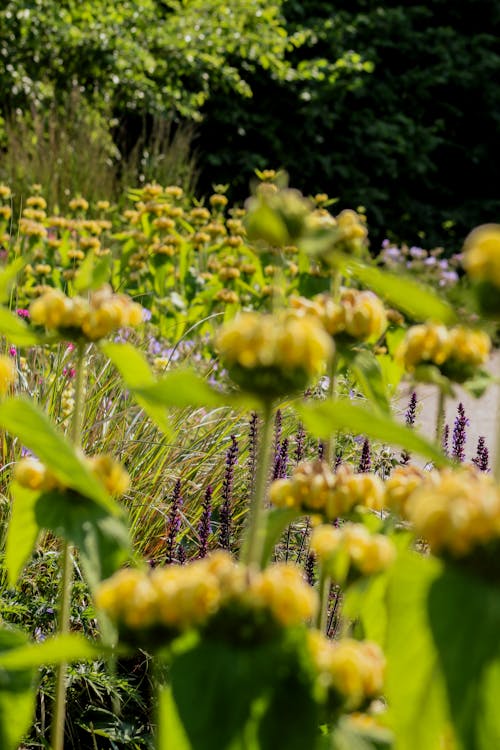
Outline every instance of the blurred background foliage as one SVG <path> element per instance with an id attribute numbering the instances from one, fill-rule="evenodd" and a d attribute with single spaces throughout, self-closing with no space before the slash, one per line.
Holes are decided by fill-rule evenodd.
<path id="1" fill-rule="evenodd" d="M 75 191 L 102 198 L 140 181 L 180 182 L 200 197 L 208 193 L 213 183 L 230 183 L 231 200 L 246 198 L 255 168 L 286 168 L 293 183 L 312 193 L 321 191 L 339 199 L 339 206 L 366 206 L 374 250 L 385 236 L 411 243 L 457 246 L 471 226 L 498 218 L 498 178 L 500 114 L 500 51 L 497 43 L 500 12 L 499 0 L 466 0 L 458 5 L 441 0 L 418 3 L 305 0 L 176 0 L 4 0 L 0 13 L 0 179 L 10 182 L 21 196 L 34 181 L 50 185 L 51 199 L 63 204 Z"/>

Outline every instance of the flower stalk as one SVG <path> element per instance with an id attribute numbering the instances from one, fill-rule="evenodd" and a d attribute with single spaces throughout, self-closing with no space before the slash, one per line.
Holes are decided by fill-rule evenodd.
<path id="1" fill-rule="evenodd" d="M 70 629 L 71 602 L 73 583 L 72 577 L 73 567 L 73 561 L 71 543 L 64 541 L 62 547 L 62 562 L 61 569 L 62 577 L 60 589 L 59 600 L 58 634 L 62 635 L 68 633 Z M 64 662 L 58 666 L 56 673 L 55 699 L 51 742 L 53 750 L 63 750 L 66 709 L 67 674 L 68 664 Z M 75 395 L 75 403 L 70 432 L 70 439 L 75 447 L 79 447 L 81 443 L 81 437 L 83 414 L 85 375 L 85 344 L 80 342 L 77 348 Z"/>

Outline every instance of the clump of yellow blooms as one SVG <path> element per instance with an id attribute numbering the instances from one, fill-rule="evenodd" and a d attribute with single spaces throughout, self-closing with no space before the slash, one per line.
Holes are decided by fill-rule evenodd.
<path id="1" fill-rule="evenodd" d="M 433 484 L 426 484 L 411 494 L 406 507 L 407 519 L 413 523 L 416 534 L 427 541 L 432 552 L 438 554 L 448 554 L 456 558 L 467 556 L 477 548 L 500 538 L 500 490 L 491 476 L 468 467 L 464 467 L 455 470 L 443 469 Z"/>
<path id="2" fill-rule="evenodd" d="M 58 480 L 51 470 L 35 457 L 24 457 L 14 465 L 13 479 L 21 486 L 31 490 L 48 492 L 57 489 L 62 490 L 66 488 L 62 481 Z M 118 496 L 123 494 L 129 489 L 130 479 L 128 474 L 121 464 L 108 455 L 104 454 L 84 459 L 92 472 L 103 485 L 109 494 Z"/>
<path id="3" fill-rule="evenodd" d="M 354 473 L 348 466 L 341 466 L 335 475 L 325 462 L 302 462 L 294 471 L 291 479 L 278 479 L 270 485 L 269 497 L 274 506 L 324 514 L 331 521 L 349 512 L 356 506 L 363 506 L 379 512 L 384 506 L 384 484 L 376 475 L 365 473 Z"/>
<path id="4" fill-rule="evenodd" d="M 348 523 L 339 528 L 328 525 L 322 525 L 314 528 L 311 537 L 311 548 L 326 571 L 332 568 L 331 574 L 335 577 L 336 561 L 340 555 L 345 562 L 346 574 L 351 565 L 362 575 L 372 575 L 387 569 L 394 562 L 396 555 L 396 550 L 393 543 L 386 536 L 379 534 L 371 534 L 363 524 Z"/>
<path id="5" fill-rule="evenodd" d="M 474 229 L 465 240 L 463 264 L 470 278 L 476 281 L 492 283 L 495 287 L 500 287 L 500 224 L 485 224 Z"/>
<path id="6" fill-rule="evenodd" d="M 55 289 L 49 289 L 32 303 L 30 307 L 30 316 L 33 324 L 43 326 L 49 330 L 55 330 L 66 337 L 72 335 L 94 341 L 103 338 L 119 328 L 129 326 L 135 326 L 141 323 L 143 319 L 143 308 L 138 304 L 133 302 L 128 296 L 120 294 L 114 294 L 109 286 L 104 286 L 99 290 L 90 294 L 88 299 L 78 296 L 70 298 L 60 291 Z"/>
<path id="7" fill-rule="evenodd" d="M 408 330 L 396 353 L 396 357 L 409 372 L 414 372 L 417 367 L 422 364 L 431 364 L 437 366 L 445 376 L 458 382 L 462 382 L 472 375 L 474 370 L 487 362 L 491 349 L 491 341 L 489 337 L 484 331 L 458 326 L 448 329 L 443 325 L 431 323 L 412 326 Z"/>
<path id="8" fill-rule="evenodd" d="M 332 336 L 350 341 L 374 341 L 381 337 L 387 327 L 387 319 L 384 305 L 377 295 L 370 291 L 342 288 L 337 302 L 329 293 L 321 294 L 316 296 L 311 300 L 300 297 L 291 299 L 292 306 L 317 316 L 321 321 L 327 332 Z"/>
<path id="9" fill-rule="evenodd" d="M 379 696 L 383 690 L 386 661 L 382 651 L 376 643 L 368 641 L 358 641 L 349 638 L 333 641 L 328 639 L 318 631 L 311 631 L 308 635 L 308 646 L 312 661 L 319 673 L 319 678 L 323 685 L 337 693 L 346 709 L 351 710 L 358 708 L 367 702 Z"/>
<path id="10" fill-rule="evenodd" d="M 413 492 L 422 487 L 424 483 L 431 484 L 437 480 L 439 473 L 435 471 L 427 472 L 415 466 L 400 466 L 395 468 L 391 474 L 385 481 L 385 502 L 387 507 L 402 517 L 406 517 L 408 501 Z"/>
<path id="11" fill-rule="evenodd" d="M 229 609 L 240 608 L 247 612 L 266 613 L 275 624 L 282 627 L 294 626 L 306 622 L 315 614 L 318 602 L 316 593 L 303 579 L 301 571 L 294 566 L 285 564 L 272 565 L 262 572 L 250 571 L 243 565 L 234 561 L 228 553 L 219 550 L 206 558 L 192 562 L 187 565 L 158 568 L 150 572 L 134 570 L 122 570 L 100 585 L 96 598 L 96 605 L 107 612 L 112 619 L 127 629 L 145 629 L 151 627 L 160 627 L 180 631 L 204 625 L 213 617 L 222 613 L 225 607 Z"/>
<path id="12" fill-rule="evenodd" d="M 0 355 L 0 396 L 4 396 L 9 390 L 16 380 L 17 374 L 15 365 L 11 358 L 5 355 Z"/>
<path id="13" fill-rule="evenodd" d="M 312 377 L 320 374 L 333 353 L 332 342 L 315 318 L 286 311 L 272 315 L 253 312 L 243 313 L 222 327 L 216 338 L 216 347 L 233 380 L 247 390 L 272 396 L 299 390 L 305 387 Z"/>

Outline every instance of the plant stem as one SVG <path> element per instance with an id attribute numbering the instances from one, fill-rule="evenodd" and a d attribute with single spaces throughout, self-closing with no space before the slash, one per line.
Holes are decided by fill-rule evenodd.
<path id="1" fill-rule="evenodd" d="M 438 390 L 438 400 L 436 420 L 436 442 L 439 448 L 442 444 L 443 432 L 445 420 L 445 411 L 446 395 L 440 387 Z"/>
<path id="2" fill-rule="evenodd" d="M 70 542 L 64 541 L 62 547 L 62 576 L 59 601 L 58 634 L 64 634 L 69 632 L 70 624 L 73 562 Z M 64 750 L 64 736 L 66 709 L 66 693 L 67 663 L 62 663 L 57 667 L 54 712 L 52 723 L 52 733 L 51 742 L 53 750 Z M 85 367 L 84 354 L 84 343 L 79 343 L 77 349 L 75 394 L 75 404 L 70 431 L 70 439 L 75 447 L 79 447 L 81 440 L 82 417 L 84 398 Z"/>
<path id="3" fill-rule="evenodd" d="M 497 402 L 496 421 L 496 425 L 497 429 L 495 450 L 494 465 L 493 472 L 494 470 L 494 476 L 497 483 L 500 483 L 500 385 L 498 385 L 497 390 Z"/>
<path id="4" fill-rule="evenodd" d="M 258 451 L 257 464 L 257 472 L 254 490 L 252 495 L 247 526 L 247 536 L 242 555 L 243 562 L 249 566 L 261 567 L 261 560 L 265 534 L 265 529 L 262 523 L 270 461 L 270 447 L 272 438 L 273 424 L 272 416 L 273 412 L 271 404 L 266 402 L 263 408 L 262 428 Z"/>
<path id="5" fill-rule="evenodd" d="M 336 387 L 337 383 L 336 378 L 336 374 L 338 362 L 338 357 L 336 352 L 332 357 L 329 374 L 329 389 L 328 394 L 330 402 L 334 401 L 336 397 Z M 335 431 L 330 434 L 325 446 L 324 459 L 327 464 L 331 464 L 335 457 L 337 434 Z"/>
<path id="6" fill-rule="evenodd" d="M 331 577 L 326 574 L 323 565 L 320 566 L 319 585 L 319 590 L 320 602 L 317 617 L 317 621 L 316 623 L 318 628 L 322 633 L 326 633 L 326 628 L 328 616 L 329 597 L 331 585 Z"/>

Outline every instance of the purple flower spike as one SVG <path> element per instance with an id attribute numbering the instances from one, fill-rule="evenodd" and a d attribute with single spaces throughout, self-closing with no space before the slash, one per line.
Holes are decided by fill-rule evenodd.
<path id="1" fill-rule="evenodd" d="M 362 448 L 360 460 L 358 468 L 358 473 L 369 473 L 371 469 L 371 459 L 370 444 L 368 438 L 365 438 Z"/>
<path id="2" fill-rule="evenodd" d="M 232 496 L 234 480 L 234 469 L 237 462 L 239 449 L 236 438 L 233 434 L 231 437 L 231 445 L 226 453 L 225 468 L 222 490 L 222 503 L 220 511 L 220 534 L 219 541 L 222 548 L 227 550 L 231 550 L 232 522 Z"/>
<path id="3" fill-rule="evenodd" d="M 489 472 L 489 452 L 485 440 L 484 436 L 480 436 L 478 440 L 476 452 L 476 457 L 472 459 L 472 463 L 475 464 L 478 469 L 484 472 Z"/>
<path id="4" fill-rule="evenodd" d="M 212 487 L 209 485 L 206 490 L 202 506 L 202 512 L 198 528 L 199 542 L 198 558 L 203 558 L 207 556 L 209 538 L 212 531 L 211 525 L 212 503 Z"/>
<path id="5" fill-rule="evenodd" d="M 166 549 L 166 563 L 170 564 L 174 561 L 177 542 L 177 537 L 181 527 L 181 510 L 183 502 L 181 491 L 181 482 L 179 478 L 175 484 L 168 513 L 167 520 Z"/>
<path id="6" fill-rule="evenodd" d="M 452 437 L 452 458 L 461 463 L 465 461 L 466 428 L 469 424 L 469 420 L 466 416 L 463 404 L 461 402 L 458 404 L 457 415 L 455 419 Z"/>

